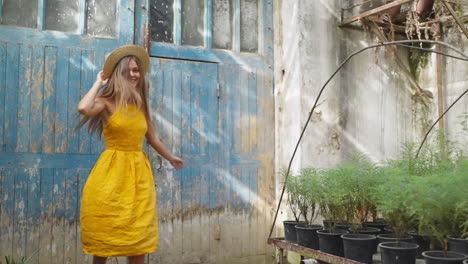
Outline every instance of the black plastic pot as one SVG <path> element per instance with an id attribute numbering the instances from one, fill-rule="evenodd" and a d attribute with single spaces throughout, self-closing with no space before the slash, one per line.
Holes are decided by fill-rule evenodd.
<path id="1" fill-rule="evenodd" d="M 372 257 L 374 253 L 376 242 L 377 240 L 375 235 L 365 234 L 345 234 L 340 237 L 343 239 L 344 257 L 350 259 L 358 261 L 363 263 L 372 264 Z"/>
<path id="2" fill-rule="evenodd" d="M 317 229 L 318 230 L 322 229 L 322 226 L 318 225 L 296 225 L 297 244 L 305 247 L 318 250 L 319 248 L 319 241 L 317 233 Z"/>
<path id="3" fill-rule="evenodd" d="M 397 238 L 394 234 L 381 234 L 377 236 L 377 239 L 379 243 L 388 242 L 397 242 L 398 239 Z M 400 242 L 406 242 L 410 243 L 413 242 L 413 237 L 409 235 L 405 237 L 399 239 Z"/>
<path id="4" fill-rule="evenodd" d="M 467 255 L 468 255 L 468 239 L 452 237 L 453 236 L 448 236 L 448 247 L 449 251 L 461 253 Z"/>
<path id="5" fill-rule="evenodd" d="M 422 253 L 422 252 L 430 250 L 430 237 L 426 235 L 423 235 L 419 234 L 415 231 L 411 231 L 407 233 L 412 236 L 414 241 L 414 243 L 418 244 L 419 246 L 418 252 L 416 257 L 419 258 L 423 258 Z"/>
<path id="6" fill-rule="evenodd" d="M 387 226 L 389 225 L 384 222 L 364 222 L 363 225 L 364 227 L 368 227 L 379 228 L 380 230 L 380 234 L 383 234 L 384 232 L 384 228 L 389 227 Z"/>
<path id="7" fill-rule="evenodd" d="M 338 229 L 348 231 L 351 226 L 351 224 L 345 223 L 336 223 L 335 225 L 335 229 Z"/>
<path id="8" fill-rule="evenodd" d="M 379 228 L 373 227 L 362 227 L 364 228 L 360 228 L 357 230 L 359 234 L 363 234 L 374 235 L 376 236 L 380 234 L 381 230 Z M 375 238 L 373 249 L 373 253 L 376 253 L 377 251 L 378 240 L 376 239 Z M 349 229 L 350 233 L 353 233 L 353 231 L 351 228 Z"/>
<path id="9" fill-rule="evenodd" d="M 285 240 L 289 242 L 296 243 L 297 243 L 297 239 L 296 230 L 295 226 L 298 225 L 306 223 L 302 221 L 283 221 L 285 236 Z"/>
<path id="10" fill-rule="evenodd" d="M 382 264 L 416 264 L 416 259 L 417 249 L 420 247 L 416 244 L 404 242 L 386 242 L 378 244 L 381 252 L 381 258 Z"/>
<path id="11" fill-rule="evenodd" d="M 333 233 L 329 230 L 318 230 L 317 232 L 319 239 L 319 247 L 320 251 L 334 255 L 344 257 L 343 242 L 341 235 L 346 234 L 349 232 L 345 230 L 336 229 Z"/>
<path id="12" fill-rule="evenodd" d="M 380 234 L 381 230 L 379 228 L 373 227 L 366 227 L 364 228 L 359 228 L 358 231 L 359 234 L 367 234 L 374 235 L 376 236 Z"/>
<path id="13" fill-rule="evenodd" d="M 464 259 L 466 259 L 467 256 L 461 253 L 449 251 L 443 252 L 445 251 L 426 251 L 422 253 L 426 264 L 462 264 Z"/>

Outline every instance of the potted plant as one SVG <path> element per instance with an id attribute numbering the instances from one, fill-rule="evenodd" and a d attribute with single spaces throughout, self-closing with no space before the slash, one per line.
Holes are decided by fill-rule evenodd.
<path id="1" fill-rule="evenodd" d="M 293 243 L 297 243 L 297 238 L 295 225 L 302 224 L 305 222 L 300 220 L 301 215 L 299 207 L 300 207 L 300 189 L 299 178 L 291 173 L 288 174 L 287 170 L 282 170 L 283 184 L 285 185 L 287 194 L 287 204 L 294 218 L 293 220 L 289 220 L 283 221 L 284 230 L 285 234 L 285 240 Z"/>
<path id="2" fill-rule="evenodd" d="M 435 241 L 442 245 L 445 250 L 433 251 L 426 251 L 422 253 L 426 259 L 426 263 L 461 263 L 465 257 L 467 242 L 463 227 L 468 215 L 466 207 L 468 203 L 468 181 L 465 179 L 468 174 L 468 166 L 464 166 L 462 162 L 456 164 L 450 169 L 439 170 L 437 173 L 418 179 L 418 183 L 416 188 L 417 196 L 414 207 L 419 217 L 419 228 L 420 232 L 430 233 Z"/>
<path id="3" fill-rule="evenodd" d="M 296 189 L 299 193 L 297 194 L 299 203 L 299 210 L 304 219 L 305 223 L 296 225 L 297 243 L 302 246 L 314 249 L 319 249 L 319 242 L 317 234 L 318 230 L 322 229 L 322 225 L 313 225 L 314 221 L 318 215 L 318 208 L 322 190 L 320 184 L 320 171 L 314 168 L 306 168 L 301 170 L 300 176 L 297 178 L 298 182 L 298 186 Z"/>
<path id="4" fill-rule="evenodd" d="M 376 249 L 376 238 L 375 234 L 380 233 L 380 228 L 367 227 L 363 225 L 371 216 L 372 213 L 376 211 L 376 206 L 372 194 L 377 185 L 379 178 L 378 171 L 374 164 L 365 159 L 364 156 L 359 154 L 355 157 L 351 163 L 346 165 L 350 182 L 347 186 L 349 194 L 348 196 L 351 200 L 354 207 L 352 210 L 353 214 L 352 225 L 350 229 L 354 234 L 346 234 L 342 235 L 344 250 L 344 256 L 349 259 L 355 260 L 364 263 L 372 263 L 372 256 Z"/>
<path id="5" fill-rule="evenodd" d="M 402 167 L 391 165 L 382 169 L 385 175 L 386 181 L 376 189 L 376 197 L 378 204 L 378 209 L 382 214 L 387 222 L 392 228 L 395 238 L 395 242 L 382 242 L 379 245 L 381 251 L 382 263 L 415 263 L 418 246 L 419 245 L 401 241 L 409 236 L 407 234 L 414 224 L 415 217 L 413 212 L 410 208 L 409 203 L 413 195 L 411 187 L 412 185 L 412 178 L 405 170 L 400 169 Z M 378 235 L 379 241 L 385 235 Z"/>
<path id="6" fill-rule="evenodd" d="M 349 224 L 352 217 L 355 206 L 353 204 L 354 201 L 351 196 L 348 187 L 351 184 L 352 178 L 348 176 L 352 173 L 351 169 L 347 166 L 340 166 L 336 168 L 325 170 L 322 175 L 321 180 L 322 196 L 320 202 L 320 210 L 323 217 L 328 221 L 328 225 L 324 225 L 324 229 L 316 231 L 319 237 L 319 246 L 321 251 L 338 256 L 344 256 L 343 247 L 343 242 L 341 238 L 342 234 L 348 233 Z M 338 227 L 342 224 L 342 228 Z"/>

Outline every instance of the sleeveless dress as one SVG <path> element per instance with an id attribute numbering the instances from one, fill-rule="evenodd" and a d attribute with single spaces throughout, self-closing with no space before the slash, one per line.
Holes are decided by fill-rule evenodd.
<path id="1" fill-rule="evenodd" d="M 80 215 L 81 227 L 81 238 L 84 253 L 103 257 L 118 256 L 136 256 L 156 251 L 158 247 L 158 229 L 155 186 L 151 168 L 147 157 L 143 150 L 143 141 L 148 127 L 143 112 L 134 105 L 125 105 L 116 110 L 108 120 L 103 130 L 106 145 L 106 149 L 101 155 L 90 174 L 84 188 L 81 203 Z"/>

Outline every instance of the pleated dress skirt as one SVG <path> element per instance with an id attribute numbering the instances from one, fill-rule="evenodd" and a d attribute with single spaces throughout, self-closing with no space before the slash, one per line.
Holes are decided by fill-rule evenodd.
<path id="1" fill-rule="evenodd" d="M 149 161 L 143 150 L 143 142 L 147 129 L 146 120 L 142 111 L 138 109 L 133 105 L 126 105 L 116 110 L 109 119 L 103 130 L 106 145 L 106 149 L 101 155 L 90 174 L 84 188 L 81 202 L 80 215 L 81 238 L 84 253 L 103 257 L 120 256 L 135 256 L 158 251 L 158 226 L 155 185 Z"/>

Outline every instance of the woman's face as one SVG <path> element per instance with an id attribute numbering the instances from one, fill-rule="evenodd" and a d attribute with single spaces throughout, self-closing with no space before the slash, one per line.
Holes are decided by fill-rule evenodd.
<path id="1" fill-rule="evenodd" d="M 138 65 L 135 60 L 133 60 L 133 59 L 129 61 L 129 74 L 128 78 L 131 84 L 135 87 L 137 87 L 139 83 L 140 79 L 140 71 Z"/>

